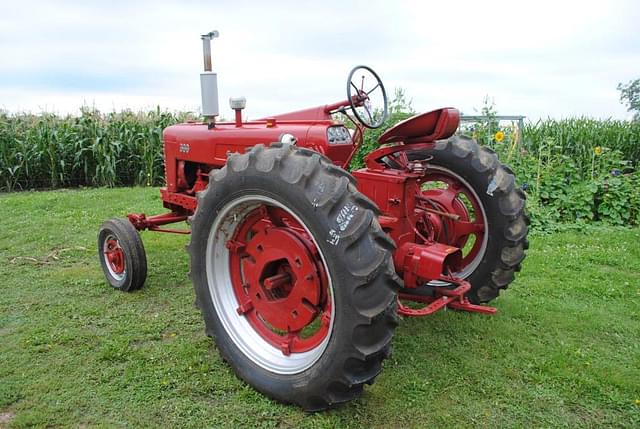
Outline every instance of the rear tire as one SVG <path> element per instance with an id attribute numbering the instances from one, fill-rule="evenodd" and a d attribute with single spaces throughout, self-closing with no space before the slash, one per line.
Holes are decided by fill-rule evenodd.
<path id="1" fill-rule="evenodd" d="M 244 154 L 231 154 L 224 168 L 210 172 L 209 187 L 198 195 L 198 207 L 192 219 L 191 241 L 188 247 L 191 261 L 191 277 L 208 335 L 214 338 L 221 355 L 231 366 L 239 377 L 264 394 L 281 402 L 297 404 L 309 411 L 321 410 L 352 399 L 361 392 L 365 383 L 372 383 L 390 352 L 392 336 L 398 320 L 396 312 L 396 291 L 399 283 L 390 258 L 394 245 L 378 224 L 376 206 L 356 190 L 353 178 L 318 153 L 284 144 L 275 144 L 270 147 L 258 145 Z M 242 293 L 262 284 L 263 280 L 254 281 L 250 269 L 257 270 L 261 252 L 278 248 L 278 243 L 257 248 L 252 241 L 276 232 L 298 236 L 289 245 L 304 241 L 327 278 L 321 284 L 326 298 L 321 305 L 323 318 L 316 316 L 329 328 L 315 341 L 296 351 L 295 344 L 304 343 L 301 336 L 288 343 L 294 350 L 287 355 L 278 344 L 297 334 L 287 325 L 284 333 L 266 331 L 267 322 L 274 326 L 280 321 L 267 310 L 284 311 L 286 297 L 270 301 L 264 312 L 257 306 L 265 304 L 259 294 Z M 275 212 L 286 214 L 279 220 L 266 216 L 256 223 L 256 214 Z M 290 280 L 290 296 L 300 291 L 299 280 Z M 245 252 L 238 260 L 247 265 L 236 271 L 235 252 Z M 237 236 L 246 224 L 255 225 L 256 231 Z M 250 305 L 242 306 L 239 301 L 253 298 Z M 236 285 L 238 276 L 242 279 L 240 288 Z M 286 255 L 287 261 L 295 256 Z"/>
<path id="2" fill-rule="evenodd" d="M 102 269 L 109 284 L 114 288 L 124 292 L 132 292 L 143 287 L 147 274 L 147 266 L 145 250 L 142 241 L 138 232 L 128 219 L 114 218 L 103 223 L 98 233 L 98 254 Z"/>
<path id="3" fill-rule="evenodd" d="M 495 152 L 488 148 L 482 147 L 474 140 L 465 136 L 455 136 L 449 139 L 437 141 L 433 149 L 423 150 L 407 151 L 408 160 L 433 158 L 427 162 L 434 170 L 457 176 L 479 199 L 486 221 L 486 242 L 473 268 L 461 276 L 471 284 L 471 289 L 467 296 L 472 303 L 486 303 L 496 298 L 501 290 L 506 288 L 515 278 L 515 272 L 519 271 L 529 245 L 527 238 L 529 220 L 525 212 L 525 193 L 516 186 L 513 172 L 506 166 L 500 163 Z M 417 289 L 407 289 L 407 293 L 430 294 L 430 288 L 422 286 Z"/>

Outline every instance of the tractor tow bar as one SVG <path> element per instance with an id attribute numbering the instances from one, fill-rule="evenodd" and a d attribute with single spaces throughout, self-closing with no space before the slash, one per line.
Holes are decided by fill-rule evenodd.
<path id="1" fill-rule="evenodd" d="M 178 222 L 186 221 L 189 216 L 175 212 L 171 212 L 164 214 L 156 215 L 147 217 L 145 214 L 131 214 L 127 215 L 128 219 L 135 228 L 139 231 L 147 229 L 151 231 L 160 232 L 180 234 L 191 234 L 190 230 L 183 229 L 161 228 L 159 227 L 161 226 Z"/>
<path id="2" fill-rule="evenodd" d="M 405 316 L 413 317 L 430 315 L 444 308 L 450 308 L 455 310 L 479 313 L 493 315 L 497 312 L 496 308 L 487 306 L 472 304 L 465 295 L 470 290 L 471 286 L 467 281 L 461 279 L 447 278 L 446 281 L 459 284 L 455 289 L 447 289 L 444 287 L 434 287 L 434 296 L 415 295 L 408 293 L 400 293 L 398 296 L 398 313 Z M 401 300 L 405 300 L 427 304 L 426 306 L 418 309 L 411 308 L 402 304 Z"/>

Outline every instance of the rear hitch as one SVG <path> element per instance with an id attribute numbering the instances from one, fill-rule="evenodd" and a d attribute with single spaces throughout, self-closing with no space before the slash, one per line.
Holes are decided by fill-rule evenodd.
<path id="1" fill-rule="evenodd" d="M 471 286 L 467 281 L 450 277 L 444 278 L 440 280 L 459 284 L 455 289 L 448 289 L 445 287 L 433 287 L 434 292 L 433 296 L 418 295 L 404 292 L 399 294 L 398 299 L 398 313 L 405 316 L 416 317 L 429 315 L 434 313 L 439 310 L 448 308 L 456 310 L 492 315 L 496 314 L 497 309 L 493 307 L 478 305 L 471 303 L 465 295 L 470 290 Z M 426 306 L 418 309 L 411 308 L 403 304 L 400 300 L 405 300 L 427 304 Z"/>
<path id="2" fill-rule="evenodd" d="M 462 257 L 462 253 L 459 248 L 439 243 L 420 244 L 414 243 L 405 243 L 397 249 L 394 259 L 396 269 L 403 277 L 405 288 L 399 295 L 398 304 L 398 313 L 407 316 L 426 316 L 444 308 L 487 314 L 495 314 L 497 310 L 492 307 L 477 305 L 470 302 L 466 295 L 471 288 L 470 283 L 445 272 L 450 273 L 459 269 Z M 399 300 L 406 300 L 426 304 L 423 308 L 416 309 L 406 306 Z M 410 291 L 422 286 L 427 285 L 431 294 L 410 293 Z M 430 286 L 429 282 L 433 280 L 445 282 L 446 286 Z M 453 289 L 447 285 L 455 285 Z"/>

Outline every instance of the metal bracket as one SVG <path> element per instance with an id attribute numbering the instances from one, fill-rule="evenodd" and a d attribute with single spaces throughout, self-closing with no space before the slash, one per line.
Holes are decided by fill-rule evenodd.
<path id="1" fill-rule="evenodd" d="M 208 38 L 209 40 L 219 37 L 219 32 L 216 30 L 212 30 L 212 31 L 208 33 L 201 36 L 201 38 Z"/>
<path id="2" fill-rule="evenodd" d="M 480 313 L 484 314 L 493 315 L 498 311 L 493 307 L 472 304 L 465 295 L 470 289 L 470 284 L 463 280 L 457 280 L 458 286 L 454 289 L 447 289 L 443 287 L 434 287 L 435 291 L 434 296 L 413 295 L 409 293 L 400 293 L 398 297 L 398 313 L 405 316 L 410 316 L 414 317 L 430 315 L 439 310 L 447 307 L 456 310 Z M 414 309 L 401 304 L 400 299 L 427 304 L 424 308 Z M 447 281 L 452 281 L 448 278 Z"/>
<path id="3" fill-rule="evenodd" d="M 187 220 L 188 216 L 180 213 L 172 212 L 148 217 L 144 214 L 128 214 L 127 216 L 132 225 L 139 231 L 147 229 L 151 231 L 160 232 L 182 234 L 190 234 L 191 230 L 160 228 L 160 226 Z"/>

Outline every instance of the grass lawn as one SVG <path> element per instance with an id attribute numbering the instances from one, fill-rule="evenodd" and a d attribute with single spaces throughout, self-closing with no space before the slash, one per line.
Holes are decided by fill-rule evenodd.
<path id="1" fill-rule="evenodd" d="M 149 276 L 144 290 L 130 294 L 113 291 L 105 282 L 96 257 L 96 233 L 103 220 L 132 211 L 153 214 L 163 211 L 156 188 L 57 191 L 0 195 L 0 426 L 223 427 L 640 427 L 640 229 L 604 229 L 531 237 L 531 249 L 518 280 L 495 303 L 500 312 L 494 317 L 448 311 L 423 319 L 405 319 L 396 332 L 394 353 L 373 386 L 367 387 L 362 397 L 333 411 L 308 415 L 294 406 L 279 405 L 261 395 L 236 378 L 205 334 L 188 277 L 187 237 L 143 232 L 149 263 Z"/>

